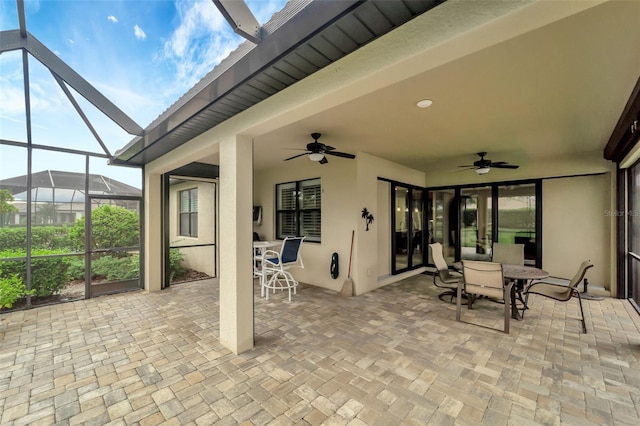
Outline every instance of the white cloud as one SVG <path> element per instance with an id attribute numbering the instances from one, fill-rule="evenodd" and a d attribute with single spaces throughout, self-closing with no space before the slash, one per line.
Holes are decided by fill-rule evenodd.
<path id="1" fill-rule="evenodd" d="M 176 2 L 176 9 L 178 17 L 178 25 L 165 43 L 163 52 L 154 58 L 162 62 L 166 61 L 175 69 L 172 80 L 180 84 L 172 84 L 170 92 L 165 95 L 170 98 L 181 95 L 189 89 L 242 42 L 241 38 L 233 33 L 220 13 L 210 0 L 199 0 L 193 3 L 183 2 Z"/>
<path id="2" fill-rule="evenodd" d="M 136 38 L 142 40 L 146 39 L 146 35 L 144 31 L 137 25 L 135 25 L 134 28 L 134 33 Z"/>
<path id="3" fill-rule="evenodd" d="M 200 0 L 194 3 L 177 2 L 176 7 L 180 23 L 171 36 L 169 40 L 165 44 L 165 53 L 167 57 L 183 57 L 189 46 L 193 44 L 194 40 L 212 33 L 220 33 L 225 29 L 226 23 L 217 9 L 210 0 Z"/>
<path id="4" fill-rule="evenodd" d="M 110 22 L 114 23 L 118 23 L 119 22 L 117 18 L 115 16 L 111 15 L 110 14 L 107 18 Z"/>

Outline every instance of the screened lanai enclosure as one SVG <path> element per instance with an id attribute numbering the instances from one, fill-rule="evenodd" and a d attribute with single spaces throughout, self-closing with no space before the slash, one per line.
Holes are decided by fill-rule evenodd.
<path id="1" fill-rule="evenodd" d="M 133 137 L 143 135 L 142 128 L 27 30 L 23 0 L 17 0 L 15 22 L 3 21 L 0 36 L 0 92 L 3 96 L 0 108 L 0 312 L 143 288 L 142 266 L 143 204 L 142 168 L 111 165 L 117 150 Z M 211 179 L 202 183 L 202 170 L 195 165 L 175 172 L 184 180 L 174 191 L 166 191 L 167 198 L 158 212 L 166 217 L 165 265 L 157 265 L 165 271 L 163 288 L 175 282 L 215 275 L 215 218 L 210 214 L 198 214 L 200 204 L 208 213 L 215 211 L 215 185 Z M 217 178 L 217 171 L 206 170 L 205 178 Z M 200 181 L 188 183 L 189 176 L 196 176 Z"/>
<path id="2" fill-rule="evenodd" d="M 28 308 L 37 305 L 91 297 L 104 294 L 141 288 L 140 272 L 142 195 L 142 174 L 140 169 L 109 166 L 112 154 L 126 139 L 143 131 L 138 125 L 27 31 L 23 1 L 18 1 L 14 29 L 2 28 L 0 58 L 2 102 L 0 106 L 0 290 L 0 310 Z"/>

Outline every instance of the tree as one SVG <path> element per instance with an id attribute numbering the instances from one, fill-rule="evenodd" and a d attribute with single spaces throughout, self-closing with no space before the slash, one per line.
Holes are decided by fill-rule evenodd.
<path id="1" fill-rule="evenodd" d="M 8 224 L 10 218 L 12 213 L 17 213 L 19 210 L 11 203 L 14 199 L 13 195 L 6 189 L 2 189 L 0 192 L 0 226 Z"/>

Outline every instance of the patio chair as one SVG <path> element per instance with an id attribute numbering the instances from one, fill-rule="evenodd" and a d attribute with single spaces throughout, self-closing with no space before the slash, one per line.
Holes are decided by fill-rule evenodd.
<path id="1" fill-rule="evenodd" d="M 288 290 L 289 301 L 291 301 L 291 290 L 296 294 L 298 283 L 289 271 L 292 268 L 305 268 L 300 253 L 302 243 L 305 237 L 288 237 L 284 239 L 280 252 L 272 250 L 266 250 L 263 255 L 263 260 L 262 265 L 264 277 L 262 281 L 262 293 L 266 295 L 266 299 L 269 300 L 269 290 L 273 290 L 274 294 L 276 289 L 283 290 Z"/>
<path id="2" fill-rule="evenodd" d="M 448 265 L 445 260 L 441 243 L 438 242 L 429 244 L 433 261 L 437 270 L 436 271 L 433 276 L 433 282 L 436 287 L 447 289 L 438 295 L 439 299 L 453 303 L 456 293 L 458 283 L 462 281 L 462 276 L 460 273 L 450 270 Z"/>
<path id="3" fill-rule="evenodd" d="M 509 334 L 509 323 L 511 314 L 510 309 L 510 295 L 513 283 L 510 282 L 505 285 L 502 267 L 500 263 L 479 261 L 462 260 L 463 276 L 463 281 L 458 284 L 456 304 L 456 320 L 461 322 L 461 317 L 462 295 L 464 291 L 467 296 L 467 307 L 471 310 L 476 296 L 484 296 L 490 298 L 504 300 L 504 333 Z"/>
<path id="4" fill-rule="evenodd" d="M 577 288 L 584 278 L 588 269 L 594 266 L 589 259 L 581 263 L 577 272 L 571 280 L 559 279 L 561 281 L 569 281 L 564 283 L 559 283 L 541 280 L 531 283 L 525 291 L 525 306 L 528 306 L 528 299 L 530 294 L 535 294 L 563 302 L 569 301 L 574 295 L 577 296 L 583 333 L 587 333 L 582 303 L 581 295 Z"/>
<path id="5" fill-rule="evenodd" d="M 497 263 L 523 266 L 525 257 L 524 254 L 524 244 L 518 244 L 502 243 L 494 242 L 492 248 L 492 261 Z M 522 293 L 526 284 L 525 282 L 519 280 L 514 282 L 515 289 L 515 293 L 518 299 L 523 304 L 521 310 L 526 310 L 526 304 Z"/>

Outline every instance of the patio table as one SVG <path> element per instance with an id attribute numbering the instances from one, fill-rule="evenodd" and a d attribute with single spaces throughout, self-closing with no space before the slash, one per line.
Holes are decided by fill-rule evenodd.
<path id="1" fill-rule="evenodd" d="M 523 320 L 516 306 L 516 293 L 521 292 L 526 281 L 542 279 L 549 277 L 550 274 L 546 271 L 536 267 L 510 264 L 502 264 L 504 278 L 515 281 L 517 283 L 512 286 L 511 296 L 510 294 L 512 318 L 518 320 Z M 456 262 L 451 265 L 458 271 L 462 272 L 462 262 Z M 524 303 L 524 302 L 520 296 L 520 300 Z"/>

